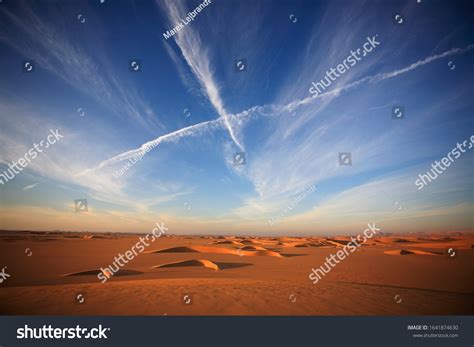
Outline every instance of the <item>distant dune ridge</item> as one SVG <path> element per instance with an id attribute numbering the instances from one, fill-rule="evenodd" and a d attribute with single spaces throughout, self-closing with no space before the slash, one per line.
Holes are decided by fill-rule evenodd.
<path id="1" fill-rule="evenodd" d="M 474 270 L 474 233 L 406 235 L 384 235 L 376 237 L 332 270 L 316 288 L 306 275 L 315 264 L 323 263 L 326 257 L 339 250 L 351 239 L 347 236 L 309 237 L 166 236 L 156 241 L 155 248 L 142 253 L 103 284 L 96 279 L 101 265 L 113 258 L 118 251 L 128 249 L 136 240 L 137 234 L 111 234 L 11 231 L 2 231 L 0 235 L 0 262 L 6 265 L 11 276 L 0 286 L 0 314 L 61 315 L 236 315 L 420 315 L 473 314 L 474 288 L 472 277 Z M 183 304 L 184 294 L 192 298 L 192 305 Z M 76 299 L 79 292 L 86 300 L 79 304 Z M 393 298 L 398 295 L 404 299 L 399 305 Z M 24 255 L 27 248 L 32 251 L 32 256 Z"/>

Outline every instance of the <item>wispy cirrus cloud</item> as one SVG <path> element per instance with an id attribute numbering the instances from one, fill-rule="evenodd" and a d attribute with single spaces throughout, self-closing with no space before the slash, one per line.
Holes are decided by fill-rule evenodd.
<path id="1" fill-rule="evenodd" d="M 259 160 L 248 162 L 247 176 L 252 181 L 259 196 L 245 199 L 242 206 L 234 210 L 233 214 L 239 218 L 255 218 L 258 214 L 263 215 L 278 211 L 292 195 L 296 194 L 315 182 L 319 182 L 330 177 L 341 175 L 334 157 L 334 150 L 339 147 L 342 152 L 343 147 L 337 144 L 340 139 L 333 138 L 332 132 L 344 123 L 350 116 L 346 113 L 317 124 L 307 141 L 294 142 L 291 146 L 291 155 L 287 154 L 288 147 L 283 141 L 280 146 L 274 143 L 279 141 L 272 138 L 262 147 L 262 151 L 258 154 Z M 309 97 L 294 101 L 282 106 L 277 105 L 257 106 L 233 116 L 229 117 L 230 121 L 242 125 L 257 118 L 287 116 L 290 108 L 294 109 L 298 112 L 306 107 L 314 115 L 321 111 L 344 92 L 354 90 L 364 85 L 370 85 L 401 76 L 425 65 L 446 57 L 465 53 L 473 49 L 473 44 L 463 48 L 454 48 L 445 52 L 427 57 L 405 67 L 392 71 L 366 76 L 315 97 Z M 224 126 L 219 119 L 194 125 L 162 136 L 154 140 L 144 144 L 139 148 L 120 154 L 100 163 L 97 169 L 128 159 L 152 144 L 158 144 L 164 142 L 176 141 L 185 136 L 191 136 L 202 135 L 208 132 Z M 351 170 L 350 175 L 372 169 L 370 161 L 363 158 L 376 158 L 379 154 L 381 148 L 387 148 L 391 142 L 395 149 L 398 130 L 394 129 L 371 139 L 361 144 L 354 143 L 349 145 L 353 150 L 353 154 L 361 164 L 357 169 Z M 322 99 L 328 102 L 322 105 L 311 107 Z M 319 155 L 314 157 L 316 147 Z M 274 201 L 278 196 L 278 204 Z M 410 160 L 407 156 L 404 160 Z"/>
<path id="2" fill-rule="evenodd" d="M 118 78 L 116 73 L 107 63 L 107 57 L 104 51 L 95 51 L 93 59 L 81 45 L 75 43 L 72 34 L 68 33 L 66 25 L 51 24 L 55 21 L 48 21 L 36 14 L 31 4 L 20 2 L 18 8 L 22 11 L 13 13 L 7 8 L 1 7 L 0 12 L 0 17 L 2 21 L 0 28 L 0 40 L 17 51 L 27 59 L 31 59 L 40 67 L 46 70 L 80 92 L 90 97 L 96 102 L 110 110 L 118 117 L 136 124 L 145 129 L 154 133 L 162 131 L 165 127 L 148 104 L 131 84 Z M 100 30 L 97 22 L 91 40 L 99 41 L 98 45 L 105 46 L 100 41 Z M 52 9 L 51 12 L 60 23 L 63 16 Z M 89 22 L 93 20 L 92 14 L 88 18 Z"/>
<path id="3" fill-rule="evenodd" d="M 312 208 L 289 217 L 282 224 L 274 227 L 275 231 L 284 231 L 287 225 L 298 226 L 299 230 L 310 232 L 345 233 L 355 229 L 362 219 L 370 216 L 371 220 L 383 223 L 385 232 L 397 231 L 412 232 L 421 228 L 433 231 L 442 231 L 452 229 L 454 224 L 459 229 L 469 230 L 471 224 L 468 211 L 472 208 L 472 203 L 464 201 L 464 196 L 472 193 L 461 188 L 469 186 L 470 176 L 466 170 L 469 165 L 469 161 L 464 161 L 445 172 L 446 176 L 434 183 L 427 194 L 420 194 L 414 183 L 418 173 L 424 169 L 424 164 L 411 167 L 407 170 L 399 170 L 393 173 L 355 186 L 329 197 L 318 203 Z M 440 196 L 449 196 L 451 201 L 447 202 L 436 198 Z M 436 226 L 432 225 L 434 219 L 436 219 Z"/>
<path id="4" fill-rule="evenodd" d="M 46 208 L 35 210 L 37 217 L 57 221 L 59 227 L 76 224 L 77 228 L 86 228 L 88 221 L 71 213 L 65 218 L 60 215 L 73 210 L 71 195 L 90 199 L 91 218 L 102 230 L 108 223 L 113 229 L 142 228 L 156 213 L 167 217 L 177 232 L 282 232 L 349 232 L 363 219 L 379 217 L 397 200 L 410 209 L 392 216 L 401 220 L 400 230 L 412 222 L 414 230 L 431 227 L 439 218 L 465 228 L 469 199 L 463 191 L 470 192 L 467 178 L 446 175 L 453 187 L 436 191 L 440 203 L 426 190 L 414 193 L 410 182 L 417 166 L 432 160 L 464 136 L 469 126 L 470 95 L 469 74 L 473 68 L 465 64 L 473 49 L 465 28 L 437 47 L 437 43 L 453 28 L 445 24 L 435 28 L 425 8 L 412 4 L 402 10 L 407 22 L 400 27 L 390 21 L 390 4 L 362 1 L 340 3 L 303 1 L 295 3 L 269 2 L 250 3 L 234 1 L 213 3 L 168 41 L 147 24 L 158 3 L 168 22 L 159 28 L 171 29 L 198 3 L 166 0 L 135 5 L 136 16 L 125 21 L 113 20 L 113 14 L 130 10 L 129 3 L 117 4 L 112 12 L 102 6 L 72 3 L 43 6 L 8 6 L 0 9 L 0 41 L 16 49 L 5 52 L 12 63 L 19 65 L 18 53 L 36 61 L 40 74 L 21 75 L 8 70 L 0 89 L 0 112 L 9 126 L 0 136 L 2 165 L 21 156 L 44 127 L 63 127 L 68 139 L 33 163 L 5 189 L 8 203 L 22 201 L 26 207 L 36 200 Z M 375 33 L 383 45 L 333 82 L 327 92 L 311 98 L 308 88 Z M 318 191 L 290 212 L 281 224 L 270 230 L 267 221 L 278 214 L 297 195 L 315 183 Z M 113 179 L 113 171 L 153 146 L 154 150 L 119 179 Z M 32 105 L 30 115 L 24 116 L 21 110 L 1 106 L 12 96 L 25 98 L 19 104 Z M 145 61 L 143 72 L 132 75 L 125 70 L 128 54 Z M 74 118 L 68 113 L 72 102 L 86 105 L 92 116 Z M 166 111 L 162 119 L 171 130 L 163 132 L 142 91 L 155 106 Z M 394 105 L 406 106 L 407 120 L 393 121 L 389 112 Z M 245 144 L 247 165 L 234 166 L 231 155 Z M 435 18 L 449 24 L 468 23 L 456 10 L 456 20 L 438 11 Z M 353 167 L 338 166 L 338 152 L 352 152 Z M 245 73 L 234 73 L 231 63 L 245 57 L 249 68 Z M 28 209 L 19 210 L 7 220 L 20 225 Z M 181 103 L 194 112 L 191 117 L 173 112 Z M 37 76 L 50 88 L 34 92 L 28 82 L 40 83 Z M 59 195 L 49 203 L 40 201 L 45 192 Z M 86 24 L 75 21 L 78 8 L 87 18 Z M 449 69 L 443 59 L 456 61 L 457 70 Z M 142 89 L 129 88 L 128 76 L 134 76 L 133 85 Z M 299 18 L 296 22 L 287 19 L 290 12 Z M 142 128 L 153 133 L 144 138 Z M 468 174 L 468 167 L 462 166 L 461 173 Z M 111 39 L 119 31 L 121 40 Z"/>
<path id="5" fill-rule="evenodd" d="M 68 192 L 74 196 L 85 196 L 98 202 L 133 211 L 147 212 L 159 205 L 177 198 L 191 193 L 192 189 L 167 181 L 168 190 L 158 190 L 151 198 L 144 197 L 140 191 L 134 191 L 126 181 L 112 179 L 111 171 L 95 172 L 89 175 L 77 176 L 76 173 L 91 165 L 97 158 L 100 153 L 109 152 L 114 145 L 101 142 L 105 136 L 101 129 L 87 131 L 88 142 L 79 141 L 86 135 L 66 122 L 57 120 L 55 112 L 50 109 L 28 107 L 28 102 L 23 100 L 21 104 L 0 100 L 0 112 L 4 128 L 0 135 L 0 162 L 2 167 L 1 171 L 8 168 L 8 164 L 24 156 L 30 149 L 53 129 L 60 129 L 60 133 L 63 137 L 60 141 L 39 154 L 12 181 L 0 187 L 5 189 L 17 184 L 22 184 L 21 191 L 30 192 L 41 183 L 43 187 L 54 187 L 52 195 L 57 194 L 59 190 Z M 31 129 L 35 129 L 35 133 L 32 137 Z M 34 182 L 25 186 L 23 182 Z"/>
<path id="6" fill-rule="evenodd" d="M 249 109 L 234 115 L 229 115 L 228 120 L 232 123 L 244 124 L 253 119 L 263 117 L 275 117 L 283 115 L 288 116 L 288 110 L 315 103 L 317 99 L 332 98 L 339 96 L 344 91 L 348 91 L 367 83 L 377 83 L 387 79 L 396 77 L 441 58 L 452 55 L 461 54 L 474 49 L 474 45 L 470 45 L 464 48 L 455 48 L 440 54 L 428 57 L 401 69 L 362 78 L 346 85 L 341 86 L 334 90 L 319 94 L 317 97 L 309 97 L 291 102 L 285 105 L 275 105 L 255 106 Z M 81 174 L 102 168 L 129 159 L 140 153 L 145 151 L 148 147 L 155 147 L 164 142 L 173 142 L 177 141 L 181 138 L 189 136 L 198 136 L 217 129 L 221 129 L 225 124 L 221 118 L 192 125 L 160 136 L 143 144 L 138 148 L 127 151 L 119 154 L 99 163 L 95 168 L 86 171 Z M 330 127 L 340 122 L 340 120 L 335 119 L 332 124 L 327 124 L 317 130 L 322 134 Z M 269 170 L 262 170 L 266 172 Z"/>
<path id="7" fill-rule="evenodd" d="M 224 123 L 232 139 L 239 148 L 243 150 L 243 146 L 239 140 L 228 118 L 228 113 L 225 108 L 224 104 L 219 92 L 219 88 L 214 76 L 211 65 L 209 50 L 205 48 L 205 44 L 202 40 L 198 32 L 194 30 L 191 24 L 173 36 L 174 39 L 188 65 L 201 86 L 202 90 L 215 109 L 217 113 L 224 121 Z M 166 1 L 157 1 L 158 5 L 162 7 L 168 16 L 168 22 L 171 27 L 175 27 L 188 12 L 184 5 L 183 1 L 164 0 Z"/>

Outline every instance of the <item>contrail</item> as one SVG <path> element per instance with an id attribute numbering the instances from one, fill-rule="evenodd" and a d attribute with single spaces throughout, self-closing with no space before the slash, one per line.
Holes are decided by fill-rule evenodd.
<path id="1" fill-rule="evenodd" d="M 200 36 L 194 31 L 192 27 L 188 27 L 186 31 L 181 31 L 175 35 L 173 37 L 182 54 L 208 99 L 217 112 L 219 116 L 224 119 L 224 123 L 232 139 L 239 148 L 243 151 L 243 146 L 238 140 L 234 131 L 228 119 L 228 114 L 225 108 L 222 100 L 219 94 L 219 89 L 217 84 L 214 80 L 208 57 L 207 50 L 202 48 Z M 166 0 L 163 7 L 167 13 L 171 23 L 176 23 L 180 22 L 182 13 L 186 13 L 182 3 L 175 0 Z"/>
<path id="2" fill-rule="evenodd" d="M 474 49 L 474 44 L 470 44 L 464 48 L 453 48 L 443 53 L 431 56 L 411 64 L 404 68 L 390 72 L 375 74 L 377 75 L 363 77 L 363 78 L 349 84 L 321 94 L 313 96 L 310 96 L 304 99 L 290 103 L 284 107 L 286 108 L 295 108 L 312 102 L 317 99 L 327 96 L 339 96 L 340 93 L 354 88 L 366 82 L 371 83 L 375 83 L 404 74 L 419 67 L 440 59 L 450 56 L 464 53 L 473 49 Z"/>
<path id="3" fill-rule="evenodd" d="M 83 171 L 77 175 L 82 175 L 101 168 L 110 165 L 126 160 L 147 149 L 147 147 L 154 147 L 164 142 L 174 142 L 185 136 L 196 136 L 211 130 L 219 128 L 226 127 L 229 120 L 241 121 L 246 118 L 250 119 L 255 115 L 270 117 L 293 108 L 293 109 L 302 105 L 309 104 L 320 98 L 327 96 L 339 96 L 341 92 L 353 89 L 364 83 L 375 83 L 404 74 L 417 68 L 437 60 L 450 56 L 464 53 L 474 49 L 474 44 L 471 44 L 464 48 L 454 48 L 443 53 L 431 56 L 409 65 L 404 68 L 390 72 L 381 73 L 371 76 L 367 76 L 349 84 L 315 96 L 311 96 L 304 99 L 295 101 L 283 106 L 277 105 L 255 106 L 247 110 L 235 115 L 231 115 L 213 120 L 195 124 L 161 136 L 155 139 L 145 143 L 140 147 L 117 155 L 100 163 L 97 167 Z"/>
<path id="4" fill-rule="evenodd" d="M 33 188 L 39 184 L 41 182 L 39 182 L 23 187 L 22 190 L 25 191 L 29 190 Z"/>
<path id="5" fill-rule="evenodd" d="M 149 148 L 153 148 L 162 143 L 169 142 L 174 142 L 183 137 L 200 135 L 205 132 L 216 129 L 223 126 L 221 117 L 210 121 L 203 122 L 177 130 L 173 132 L 160 136 L 153 140 L 147 142 L 143 144 L 138 148 L 119 154 L 111 158 L 101 162 L 99 165 L 94 168 L 85 170 L 77 175 L 77 177 L 102 168 L 131 158 L 137 155 L 137 154 L 145 152 Z"/>

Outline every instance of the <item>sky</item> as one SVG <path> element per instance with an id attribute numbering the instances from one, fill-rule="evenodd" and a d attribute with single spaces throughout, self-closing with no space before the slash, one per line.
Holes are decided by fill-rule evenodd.
<path id="1" fill-rule="evenodd" d="M 474 5 L 469 1 L 318 1 L 308 0 L 268 1 L 214 0 L 204 3 L 192 21 L 183 24 L 187 15 L 204 1 L 168 0 L 144 1 L 22 1 L 4 0 L 0 4 L 0 174 L 56 129 L 63 137 L 28 162 L 13 178 L 0 184 L 0 230 L 55 230 L 105 232 L 151 232 L 156 222 L 164 222 L 171 234 L 327 235 L 360 233 L 368 223 L 377 222 L 386 233 L 473 231 L 473 151 L 467 150 L 420 190 L 415 181 L 455 147 L 473 135 Z M 345 62 L 347 66 L 316 96 L 310 90 L 313 83 L 325 78 L 327 71 Z M 347 57 L 370 40 L 378 43 L 349 66 Z M 168 39 L 163 36 L 181 22 L 183 27 Z M 78 200 L 87 199 L 87 212 L 77 207 Z M 350 162 L 341 161 L 340 153 L 350 153 Z M 403 111 L 403 118 L 393 116 L 395 107 Z"/>

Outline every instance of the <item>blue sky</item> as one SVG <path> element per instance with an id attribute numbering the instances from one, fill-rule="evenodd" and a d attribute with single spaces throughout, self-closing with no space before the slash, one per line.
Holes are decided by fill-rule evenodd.
<path id="1" fill-rule="evenodd" d="M 287 235 L 357 233 L 369 222 L 380 221 L 385 232 L 420 232 L 473 230 L 473 207 L 472 152 L 466 152 L 435 180 L 419 191 L 414 183 L 420 174 L 430 170 L 432 161 L 439 160 L 473 133 L 473 60 L 474 54 L 473 5 L 466 1 L 212 1 L 193 20 L 169 40 L 162 36 L 203 1 L 53 1 L 25 2 L 5 0 L 0 5 L 0 173 L 56 128 L 65 136 L 29 164 L 12 180 L 0 186 L 1 229 L 118 231 L 141 232 L 152 230 L 154 222 L 164 220 L 171 233 Z M 308 89 L 375 34 L 380 45 L 330 84 L 325 93 L 314 99 Z M 119 178 L 113 175 L 147 143 L 153 148 Z M 74 207 L 75 199 L 88 199 L 88 212 L 76 213 Z M 339 166 L 339 152 L 352 153 L 352 166 Z M 232 159 L 236 152 L 245 152 L 247 165 L 235 166 Z M 405 119 L 392 119 L 393 106 L 405 107 Z M 295 200 L 314 185 L 317 189 L 296 204 Z M 236 61 L 244 59 L 246 71 L 236 71 Z M 34 65 L 33 73 L 22 71 L 26 60 Z M 130 71 L 130 62 L 136 60 L 140 66 L 139 72 Z M 281 222 L 271 226 L 267 221 L 282 215 Z M 398 13 L 404 21 L 399 25 L 394 18 Z"/>

